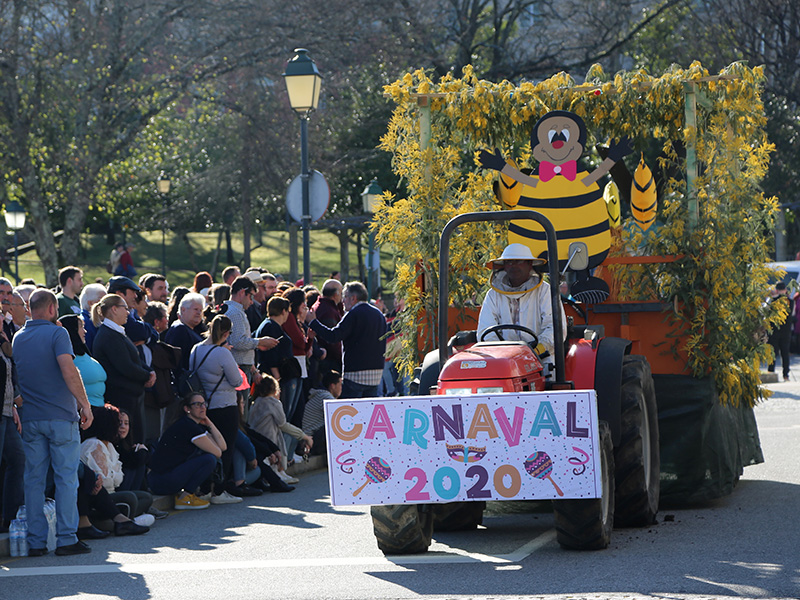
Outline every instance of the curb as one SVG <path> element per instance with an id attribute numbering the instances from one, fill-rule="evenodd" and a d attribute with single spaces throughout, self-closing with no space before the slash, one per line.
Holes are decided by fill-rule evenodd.
<path id="1" fill-rule="evenodd" d="M 292 475 L 297 476 L 327 468 L 327 456 L 310 456 L 308 461 L 296 463 L 288 467 L 287 472 Z M 153 506 L 158 509 L 164 511 L 173 511 L 174 507 L 174 496 L 153 496 Z M 0 558 L 9 557 L 9 533 L 2 533 L 0 536 Z"/>
<path id="2" fill-rule="evenodd" d="M 777 372 L 761 371 L 761 383 L 765 384 L 778 383 L 779 380 Z"/>

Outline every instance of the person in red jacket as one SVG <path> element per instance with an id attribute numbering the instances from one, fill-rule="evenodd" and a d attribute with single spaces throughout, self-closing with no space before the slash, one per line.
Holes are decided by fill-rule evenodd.
<path id="1" fill-rule="evenodd" d="M 306 359 L 311 353 L 313 345 L 314 332 L 305 333 L 304 323 L 308 310 L 304 291 L 298 288 L 290 288 L 281 295 L 290 302 L 290 314 L 282 326 L 283 330 L 292 342 L 292 353 L 297 365 L 292 364 L 294 371 L 288 366 L 281 371 L 281 401 L 283 405 L 287 421 L 293 422 L 296 416 L 301 418 L 304 404 L 303 397 L 303 379 L 308 378 L 308 372 Z"/>
<path id="2" fill-rule="evenodd" d="M 342 300 L 342 283 L 335 279 L 328 279 L 321 288 L 321 295 L 313 306 L 313 310 L 318 320 L 327 327 L 334 328 L 341 320 L 344 315 Z M 342 372 L 342 347 L 341 342 L 327 342 L 319 338 L 319 345 L 326 350 L 326 358 L 320 361 L 320 375 L 332 371 Z"/>
<path id="3" fill-rule="evenodd" d="M 134 248 L 134 246 L 131 242 L 125 245 L 123 252 L 119 255 L 119 263 L 114 271 L 114 275 L 128 277 L 132 279 L 138 274 L 134 267 L 131 252 Z"/>

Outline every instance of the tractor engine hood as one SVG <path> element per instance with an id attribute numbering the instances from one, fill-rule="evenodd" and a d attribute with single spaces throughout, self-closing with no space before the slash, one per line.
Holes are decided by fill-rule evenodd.
<path id="1" fill-rule="evenodd" d="M 464 351 L 457 353 L 446 362 L 439 376 L 440 382 L 448 381 L 514 379 L 522 378 L 533 379 L 541 375 L 543 368 L 542 364 L 526 342 L 504 341 L 506 342 L 482 342 L 474 345 Z"/>

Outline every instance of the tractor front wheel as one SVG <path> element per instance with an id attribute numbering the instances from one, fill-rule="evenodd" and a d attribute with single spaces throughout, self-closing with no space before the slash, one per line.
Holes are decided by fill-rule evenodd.
<path id="1" fill-rule="evenodd" d="M 617 526 L 626 527 L 648 526 L 655 521 L 659 503 L 660 485 L 660 461 L 658 419 L 654 385 L 649 364 L 645 356 L 632 355 L 624 357 L 622 369 L 621 409 L 621 433 L 619 442 L 614 451 L 615 468 L 616 504 L 615 522 Z"/>
<path id="2" fill-rule="evenodd" d="M 427 551 L 432 541 L 434 514 L 431 505 L 380 505 L 372 506 L 370 510 L 373 524 L 374 533 L 379 549 L 386 555 L 421 553 Z"/>
<path id="3" fill-rule="evenodd" d="M 609 546 L 614 523 L 614 453 L 610 430 L 606 422 L 600 422 L 600 445 L 602 496 L 596 499 L 574 499 L 553 501 L 553 509 L 558 543 L 565 549 L 582 550 L 599 550 Z"/>

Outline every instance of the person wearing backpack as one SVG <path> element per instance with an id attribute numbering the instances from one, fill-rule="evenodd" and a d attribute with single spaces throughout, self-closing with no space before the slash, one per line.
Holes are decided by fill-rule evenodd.
<path id="1" fill-rule="evenodd" d="M 189 361 L 190 371 L 196 371 L 208 403 L 207 416 L 216 426 L 225 440 L 227 448 L 223 452 L 221 457 L 226 487 L 233 487 L 232 474 L 232 461 L 239 421 L 239 410 L 236 388 L 243 383 L 242 375 L 230 349 L 228 342 L 232 327 L 231 319 L 224 315 L 218 315 L 212 320 L 206 339 L 192 348 Z M 214 494 L 210 499 L 211 504 L 227 504 L 241 501 L 241 497 L 234 496 L 225 489 L 215 489 Z"/>

